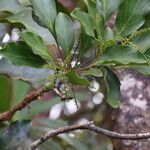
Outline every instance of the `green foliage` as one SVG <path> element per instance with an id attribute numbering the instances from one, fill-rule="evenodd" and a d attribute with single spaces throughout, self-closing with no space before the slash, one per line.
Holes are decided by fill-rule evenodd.
<path id="1" fill-rule="evenodd" d="M 76 85 L 89 85 L 89 83 L 87 79 L 79 76 L 75 70 L 71 70 L 71 71 L 67 73 L 67 76 L 70 82 Z"/>
<path id="2" fill-rule="evenodd" d="M 75 8 L 69 15 L 69 11 L 57 1 L 51 0 L 0 0 L 0 18 L 2 30 L 5 22 L 21 29 L 20 38 L 18 42 L 11 42 L 3 45 L 0 51 L 0 53 L 4 58 L 0 60 L 0 73 L 11 77 L 14 79 L 20 79 L 31 83 L 34 88 L 47 84 L 54 85 L 57 78 L 66 84 L 73 86 L 89 86 L 91 80 L 99 79 L 99 82 L 106 83 L 103 85 L 107 94 L 106 102 L 115 109 L 120 105 L 120 82 L 112 68 L 118 67 L 134 69 L 145 75 L 150 75 L 150 25 L 149 20 L 150 4 L 150 0 L 82 0 L 86 7 L 83 11 L 81 8 Z M 0 98 L 0 107 L 1 111 L 5 111 L 20 101 L 23 96 L 27 93 L 30 87 L 27 83 L 21 82 L 13 82 L 13 94 L 11 102 L 8 101 L 10 92 L 5 89 L 9 86 L 8 79 L 0 77 L 0 81 L 3 85 L 4 93 L 0 84 L 1 93 Z M 56 104 L 60 102 L 58 98 L 55 98 L 50 101 L 38 101 L 31 103 L 31 110 L 26 108 L 15 114 L 13 120 L 27 119 L 31 119 L 37 114 L 46 112 Z M 70 138 L 66 135 L 63 137 L 59 137 L 59 140 L 48 141 L 44 144 L 42 146 L 47 148 L 49 144 L 55 149 L 59 149 L 63 148 L 67 145 L 68 150 L 72 146 L 78 149 L 88 149 L 88 147 L 76 139 Z M 48 120 L 40 120 L 39 124 L 43 123 L 43 128 L 37 127 L 37 132 L 34 132 L 34 138 L 40 137 L 44 133 L 50 128 L 54 127 L 50 124 L 61 126 L 62 122 L 55 122 Z M 15 123 L 15 129 L 12 136 L 10 132 L 10 143 L 9 148 L 21 134 L 26 138 L 26 133 L 20 133 L 20 122 Z M 116 17 L 113 28 L 108 24 L 112 16 Z M 6 135 L 1 134 L 2 141 L 0 147 L 4 147 Z M 68 142 L 69 144 L 63 143 L 60 147 L 61 140 Z M 76 20 L 80 25 L 80 27 L 76 26 Z M 75 61 L 75 65 L 71 65 L 73 61 Z M 83 93 L 79 96 L 83 98 Z M 5 33 L 1 33 L 3 37 Z M 5 103 L 1 100 L 4 99 Z"/>
<path id="3" fill-rule="evenodd" d="M 149 0 L 143 0 L 145 1 L 137 0 L 131 0 L 133 1 L 128 0 L 124 0 L 124 1 L 120 8 L 119 9 L 118 15 L 116 21 L 116 26 L 118 34 L 120 34 L 124 36 L 126 36 L 134 32 L 140 28 L 144 23 L 145 21 L 144 17 L 150 10 L 150 5 Z"/>
<path id="4" fill-rule="evenodd" d="M 30 0 L 33 7 L 35 13 L 39 18 L 46 26 L 54 35 L 54 24 L 56 16 L 57 16 L 56 5 L 54 0 L 45 0 L 43 4 L 43 1 L 39 0 Z"/>
<path id="5" fill-rule="evenodd" d="M 26 43 L 32 48 L 33 53 L 35 53 L 35 54 L 40 56 L 47 61 L 50 61 L 50 57 L 48 51 L 48 46 L 47 48 L 44 42 L 41 37 L 31 32 L 23 32 L 22 31 L 21 36 Z"/>
<path id="6" fill-rule="evenodd" d="M 18 1 L 19 0 L 0 0 L 0 11 L 3 12 L 3 11 L 6 12 L 10 12 L 15 13 L 19 11 L 23 8 Z"/>
<path id="7" fill-rule="evenodd" d="M 143 54 L 147 57 L 146 58 L 148 63 L 150 66 L 150 49 L 148 50 Z"/>
<path id="8" fill-rule="evenodd" d="M 95 37 L 94 30 L 91 17 L 86 13 L 79 10 L 81 9 L 77 8 L 71 13 L 71 16 L 79 20 L 81 23 L 87 34 L 93 37 Z"/>
<path id="9" fill-rule="evenodd" d="M 57 73 L 56 78 L 63 78 L 63 80 L 67 80 L 75 85 L 90 85 L 87 77 L 92 76 L 99 77 L 106 76 L 101 73 L 101 69 L 94 69 L 108 66 L 110 67 L 121 66 L 132 68 L 138 68 L 139 72 L 143 71 L 144 74 L 148 74 L 148 69 L 145 73 L 143 68 L 149 67 L 150 62 L 149 51 L 150 47 L 149 42 L 149 27 L 147 22 L 146 28 L 142 27 L 146 19 L 146 15 L 150 10 L 150 4 L 148 0 L 144 1 L 138 0 L 119 0 L 115 1 L 111 0 L 99 0 L 95 1 L 89 0 L 83 0 L 87 9 L 87 13 L 76 7 L 71 16 L 79 21 L 81 25 L 80 36 L 76 38 L 79 40 L 77 48 L 73 48 L 73 44 L 75 47 L 75 31 L 72 20 L 64 13 L 58 11 L 64 8 L 57 2 L 56 4 L 54 0 L 39 1 L 32 0 L 27 4 L 33 7 L 31 8 L 19 3 L 13 2 L 12 9 L 6 2 L 2 1 L 3 7 L 2 12 L 6 11 L 12 13 L 7 17 L 3 18 L 12 23 L 18 23 L 23 25 L 28 30 L 21 33 L 21 37 L 24 42 L 12 43 L 8 44 L 0 51 L 4 56 L 15 64 L 34 67 L 40 67 L 45 66 L 54 70 L 54 74 Z M 114 15 L 117 10 L 117 18 L 114 30 L 109 27 L 107 23 L 112 15 Z M 78 51 L 77 58 L 81 63 L 81 65 L 76 64 L 75 68 L 70 67 L 75 55 L 71 51 Z M 87 65 L 83 65 L 86 57 L 90 50 L 93 51 L 92 61 Z M 53 51 L 51 44 L 49 47 L 46 45 L 54 43 L 57 48 Z M 16 7 L 20 10 L 15 11 Z M 39 26 L 42 24 L 45 28 Z M 52 78 L 51 74 L 48 80 Z M 34 12 L 32 17 L 32 9 Z M 38 26 L 34 20 L 39 24 Z M 62 11 L 68 13 L 66 11 Z M 90 56 L 88 56 L 89 60 Z"/>
<path id="10" fill-rule="evenodd" d="M 98 11 L 100 15 L 101 16 L 102 16 L 105 22 L 107 21 L 112 14 L 120 5 L 123 1 L 124 0 L 96 0 Z"/>
<path id="11" fill-rule="evenodd" d="M 19 80 L 13 80 L 12 85 L 12 96 L 11 96 L 12 98 L 11 103 L 11 107 L 12 107 L 18 104 L 28 92 L 30 88 L 30 85 L 27 83 L 23 81 Z"/>
<path id="12" fill-rule="evenodd" d="M 26 8 L 20 9 L 22 10 L 18 12 L 13 15 L 10 16 L 4 19 L 6 20 L 13 24 L 19 24 L 19 25 L 21 24 L 22 25 L 30 32 L 36 33 L 37 35 L 41 36 L 46 43 L 55 43 L 55 41 L 52 35 L 48 30 L 49 29 L 46 29 L 40 26 L 33 20 L 32 15 L 32 9 L 28 7 Z M 10 13 L 12 13 L 11 10 Z"/>
<path id="13" fill-rule="evenodd" d="M 103 74 L 100 68 L 92 68 L 88 70 L 83 72 L 82 75 L 84 76 L 88 76 L 101 77 L 103 76 Z"/>
<path id="14" fill-rule="evenodd" d="M 25 66 L 38 67 L 42 67 L 46 62 L 39 56 L 34 54 L 31 49 L 26 43 L 22 42 L 17 42 L 19 43 L 10 43 L 8 44 L 2 49 L 0 51 L 4 56 L 15 64 L 18 65 Z"/>
<path id="15" fill-rule="evenodd" d="M 139 72 L 145 75 L 150 75 L 150 66 L 140 65 L 136 66 L 131 66 L 132 69 L 135 69 Z"/>
<path id="16" fill-rule="evenodd" d="M 96 63 L 96 65 L 109 64 L 114 64 L 112 63 L 118 64 L 122 64 L 126 65 L 131 64 L 142 64 L 147 63 L 147 62 L 143 54 L 139 51 L 138 51 L 135 49 L 131 47 L 127 46 L 113 46 L 109 48 L 105 50 L 105 51 L 101 57 Z"/>
<path id="17" fill-rule="evenodd" d="M 74 45 L 75 37 L 75 32 L 73 27 L 73 23 L 72 22 L 68 16 L 62 13 L 59 13 L 56 19 L 55 26 L 56 34 L 58 43 L 63 49 L 66 57 L 69 54 L 72 49 L 73 45 Z"/>
<path id="18" fill-rule="evenodd" d="M 140 51 L 144 52 L 149 49 L 150 45 L 149 41 L 150 39 L 150 28 L 146 28 L 146 33 L 145 31 L 144 33 L 142 28 L 140 31 L 140 32 L 138 31 L 137 33 L 140 33 L 140 34 L 133 38 L 134 39 L 130 41 L 136 44 L 134 45 L 138 46 L 136 47 L 140 49 L 138 50 L 142 50 Z M 142 29 L 142 33 L 141 32 L 141 31 Z"/>
<path id="19" fill-rule="evenodd" d="M 20 145 L 25 142 L 28 138 L 29 131 L 31 127 L 31 122 L 29 121 L 23 120 L 21 121 L 15 122 L 8 127 L 3 129 L 1 132 L 0 139 L 0 144 L 1 150 L 11 150 L 15 149 Z M 9 145 L 8 143 L 9 140 Z"/>
<path id="20" fill-rule="evenodd" d="M 115 74 L 115 73 L 108 69 L 107 70 L 106 75 L 106 79 L 105 79 L 107 86 L 107 101 L 112 107 L 117 108 L 120 104 L 119 100 L 120 94 L 120 82 L 118 78 Z"/>
<path id="21" fill-rule="evenodd" d="M 79 57 L 78 55 L 79 59 L 81 59 L 86 51 L 89 51 L 87 50 L 91 48 L 93 44 L 93 40 L 94 40 L 92 37 L 87 35 L 85 30 L 82 26 L 81 31 L 81 33 L 80 38 L 81 36 L 80 44 Z"/>
<path id="22" fill-rule="evenodd" d="M 23 66 L 18 66 L 14 65 L 9 61 L 4 58 L 3 57 L 0 61 L 0 74 L 1 74 L 11 77 L 13 79 L 18 79 L 23 80 L 31 84 L 33 86 L 31 87 L 38 88 L 42 83 L 44 86 L 45 82 L 40 83 L 42 82 L 41 81 L 45 78 L 49 76 L 49 75 L 54 73 L 54 71 L 49 69 L 43 68 L 35 68 Z M 34 79 L 33 77 L 34 75 Z"/>

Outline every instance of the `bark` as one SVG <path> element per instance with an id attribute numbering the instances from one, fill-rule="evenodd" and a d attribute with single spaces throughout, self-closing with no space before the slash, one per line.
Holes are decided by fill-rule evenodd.
<path id="1" fill-rule="evenodd" d="M 136 72 L 131 71 L 127 70 L 121 70 L 117 72 L 119 76 L 121 81 L 121 90 L 122 94 L 121 98 L 122 100 L 121 105 L 119 108 L 116 118 L 116 123 L 114 127 L 114 130 L 121 133 L 139 133 L 148 132 L 150 129 L 150 76 L 144 76 Z M 118 140 L 114 140 L 115 150 L 149 150 L 150 148 L 150 140 L 143 140 L 137 141 L 123 140 L 124 141 Z"/>

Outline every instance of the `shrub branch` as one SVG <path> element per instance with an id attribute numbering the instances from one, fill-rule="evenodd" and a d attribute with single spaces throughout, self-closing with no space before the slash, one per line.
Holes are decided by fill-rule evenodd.
<path id="1" fill-rule="evenodd" d="M 89 122 L 89 123 L 80 124 L 72 125 L 64 127 L 59 128 L 54 130 L 52 130 L 48 132 L 42 137 L 37 140 L 31 144 L 31 150 L 34 150 L 40 145 L 49 139 L 58 135 L 72 131 L 79 130 L 87 130 L 92 131 L 98 134 L 102 134 L 113 139 L 131 140 L 137 140 L 146 139 L 150 138 L 150 132 L 145 133 L 131 134 L 123 134 L 111 131 L 98 127 L 93 124 L 93 122 Z"/>
<path id="2" fill-rule="evenodd" d="M 30 102 L 37 100 L 39 96 L 41 96 L 45 93 L 49 91 L 50 91 L 51 88 L 49 87 L 44 87 L 40 89 L 32 92 L 25 96 L 23 100 L 18 104 L 9 110 L 5 112 L 0 114 L 0 122 L 5 121 L 7 121 L 11 119 L 16 112 L 24 108 L 30 104 L 28 103 L 32 103 Z M 72 99 L 72 97 L 67 97 L 59 92 L 58 89 L 54 88 L 53 90 L 58 97 L 61 97 L 59 98 L 63 101 L 67 99 Z"/>
<path id="3" fill-rule="evenodd" d="M 34 91 L 25 96 L 23 100 L 18 104 L 12 108 L 8 111 L 1 114 L 0 115 L 0 122 L 5 121 L 6 121 L 10 120 L 15 113 L 20 110 L 24 108 L 30 103 L 33 101 L 37 100 L 38 97 L 43 95 L 44 93 L 48 91 L 48 88 L 44 88 L 44 87 L 36 91 Z"/>

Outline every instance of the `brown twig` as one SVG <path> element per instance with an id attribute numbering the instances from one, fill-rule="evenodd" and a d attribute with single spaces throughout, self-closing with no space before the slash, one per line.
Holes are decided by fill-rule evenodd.
<path id="1" fill-rule="evenodd" d="M 55 94 L 59 97 L 60 97 L 60 98 L 62 101 L 69 100 L 73 99 L 73 97 L 67 97 L 60 92 L 57 88 L 54 88 L 53 90 Z"/>
<path id="2" fill-rule="evenodd" d="M 35 100 L 37 100 L 38 97 L 43 95 L 44 93 L 48 91 L 48 89 L 46 88 L 42 88 L 36 91 L 34 91 L 30 93 L 26 96 L 24 98 L 21 102 L 12 108 L 8 111 L 1 114 L 0 115 L 0 122 L 10 120 L 15 113 L 20 110 L 26 107 L 27 105 L 28 107 L 28 104 Z"/>
<path id="3" fill-rule="evenodd" d="M 51 138 L 60 134 L 66 133 L 71 131 L 78 130 L 89 130 L 94 132 L 98 134 L 102 134 L 113 139 L 135 140 L 146 139 L 150 138 L 150 132 L 146 133 L 130 134 L 123 134 L 107 130 L 96 126 L 91 122 L 87 123 L 81 124 L 66 126 L 67 127 L 62 127 L 58 129 L 50 131 L 47 133 L 42 137 L 31 144 L 31 150 L 34 150 L 40 145 L 46 141 L 50 138 Z"/>
<path id="4" fill-rule="evenodd" d="M 1 114 L 0 115 L 0 122 L 5 121 L 6 121 L 10 120 L 15 113 L 20 110 L 26 107 L 27 106 L 28 108 L 28 104 L 32 102 L 33 101 L 37 100 L 39 96 L 41 96 L 45 93 L 51 89 L 47 88 L 44 87 L 36 91 L 34 91 L 30 93 L 26 96 L 24 98 L 21 102 L 12 108 L 8 111 Z M 58 96 L 62 99 L 61 100 L 69 99 L 73 99 L 71 97 L 67 98 L 63 95 L 55 88 L 53 89 L 54 91 L 57 95 Z"/>

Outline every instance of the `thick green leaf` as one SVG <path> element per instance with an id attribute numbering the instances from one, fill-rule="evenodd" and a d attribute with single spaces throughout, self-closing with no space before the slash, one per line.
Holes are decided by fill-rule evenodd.
<path id="1" fill-rule="evenodd" d="M 132 39 L 134 40 L 130 41 L 134 43 L 139 47 L 139 50 L 140 48 L 142 52 L 144 52 L 150 48 L 150 32 L 146 33 L 145 33 L 138 36 Z"/>
<path id="2" fill-rule="evenodd" d="M 75 70 L 71 70 L 68 74 L 67 72 L 67 76 L 70 82 L 76 85 L 89 85 L 89 81 L 85 78 L 79 76 Z"/>
<path id="3" fill-rule="evenodd" d="M 96 2 L 94 0 L 94 2 L 91 0 L 83 0 L 86 5 L 87 5 L 88 13 L 92 18 L 94 22 L 93 23 L 97 21 L 96 19 L 98 19 L 98 15 L 97 17 L 98 13 L 96 6 Z"/>
<path id="4" fill-rule="evenodd" d="M 101 20 L 102 20 L 100 16 L 98 14 L 97 6 L 96 5 L 96 1 L 94 0 L 95 1 L 89 0 L 83 0 L 84 2 L 87 6 L 88 12 L 88 16 L 92 22 L 91 21 L 92 29 L 94 32 L 95 37 L 98 39 L 99 36 L 101 39 L 101 35 L 103 28 L 103 23 L 101 26 Z"/>
<path id="5" fill-rule="evenodd" d="M 93 41 L 94 39 L 90 36 L 86 34 L 84 27 L 81 27 L 81 32 L 80 39 L 81 37 L 80 41 L 80 45 L 79 58 L 83 58 L 82 57 L 87 50 L 92 47 L 93 43 Z"/>
<path id="6" fill-rule="evenodd" d="M 135 69 L 139 72 L 145 75 L 150 75 L 150 66 L 142 65 L 135 65 L 137 66 L 132 66 L 129 68 Z"/>
<path id="7" fill-rule="evenodd" d="M 102 77 L 103 75 L 102 71 L 100 69 L 94 68 L 92 68 L 82 73 L 83 76 L 89 76 Z"/>
<path id="8" fill-rule="evenodd" d="M 145 58 L 143 54 L 135 49 L 131 47 L 127 46 L 113 46 L 111 47 L 106 49 L 105 52 L 95 64 L 99 65 L 104 64 L 110 64 L 114 63 L 115 64 L 117 63 L 126 65 L 131 64 L 142 64 L 147 63 Z"/>
<path id="9" fill-rule="evenodd" d="M 34 54 L 29 46 L 23 42 L 20 42 L 16 43 L 11 43 L 7 44 L 4 48 L 0 50 L 0 54 L 1 53 L 3 54 L 5 58 L 9 59 L 12 63 L 17 65 L 24 66 L 39 67 L 43 66 L 46 62 L 39 56 Z"/>
<path id="10" fill-rule="evenodd" d="M 49 30 L 40 26 L 33 20 L 32 15 L 32 9 L 30 8 L 26 8 L 21 11 L 5 19 L 8 19 L 6 20 L 12 23 L 19 23 L 23 25 L 24 25 L 24 26 L 28 31 L 33 32 L 42 37 L 45 42 L 48 43 L 55 44 L 55 41 L 52 35 L 49 31 Z"/>
<path id="11" fill-rule="evenodd" d="M 31 32 L 23 32 L 22 31 L 21 36 L 24 40 L 32 49 L 33 53 L 34 53 L 40 56 L 47 61 L 47 60 L 51 60 L 51 59 L 48 52 L 48 47 L 47 47 L 42 39 L 42 38 L 35 34 Z"/>
<path id="12" fill-rule="evenodd" d="M 118 15 L 116 21 L 116 26 L 118 34 L 120 34 L 124 36 L 128 35 L 139 29 L 144 23 L 145 20 L 144 17 L 150 10 L 150 1 L 148 0 L 124 0 L 124 1 L 121 6 L 119 10 Z"/>
<path id="13" fill-rule="evenodd" d="M 146 58 L 148 63 L 150 66 L 150 49 L 148 50 L 143 54 L 147 57 Z"/>
<path id="14" fill-rule="evenodd" d="M 72 21 L 71 20 L 68 16 L 63 13 L 59 13 L 56 19 L 55 26 L 56 34 L 57 36 L 57 40 L 60 45 L 64 51 L 65 55 L 67 56 L 70 52 L 71 51 L 75 41 L 75 32 Z"/>
<path id="15" fill-rule="evenodd" d="M 107 20 L 112 14 L 120 5 L 123 1 L 124 0 L 96 0 L 97 9 L 98 9 L 100 16 L 102 16 L 103 17 L 105 22 L 107 21 Z"/>
<path id="16" fill-rule="evenodd" d="M 115 108 L 117 108 L 120 104 L 119 98 L 120 96 L 120 85 L 121 85 L 119 80 L 117 76 L 116 77 L 115 73 L 108 69 L 107 70 L 106 80 L 107 84 L 107 103 L 111 106 Z"/>
<path id="17" fill-rule="evenodd" d="M 19 11 L 24 7 L 20 5 L 22 4 L 19 3 L 19 0 L 0 0 L 0 12 L 8 12 L 15 13 Z"/>
<path id="18" fill-rule="evenodd" d="M 56 16 L 57 16 L 56 5 L 54 0 L 47 0 L 41 1 L 43 0 L 30 0 L 34 9 L 35 13 L 40 19 L 47 27 L 53 34 L 54 32 L 54 24 Z"/>
<path id="19" fill-rule="evenodd" d="M 23 80 L 30 83 L 34 88 L 38 88 L 41 85 L 46 83 L 43 81 L 41 81 L 49 75 L 53 74 L 54 72 L 51 70 L 44 68 L 40 69 L 28 67 L 20 66 L 16 66 L 14 65 L 9 61 L 4 58 L 3 57 L 0 61 L 0 74 L 3 74 L 12 78 L 13 79 L 18 79 Z"/>
<path id="20" fill-rule="evenodd" d="M 81 24 L 84 28 L 86 33 L 91 36 L 94 37 L 95 37 L 94 29 L 93 25 L 92 21 L 93 23 L 91 16 L 90 18 L 89 14 L 86 13 L 79 10 L 81 9 L 77 8 L 71 13 L 71 16 L 75 18 L 80 21 Z"/>
<path id="21" fill-rule="evenodd" d="M 18 149 L 18 147 L 22 144 L 28 139 L 29 131 L 31 127 L 31 122 L 29 121 L 21 120 L 23 121 L 19 121 L 15 122 L 8 127 L 3 129 L 1 132 L 2 132 L 2 135 L 0 137 L 0 146 L 1 150 L 11 150 Z"/>
<path id="22" fill-rule="evenodd" d="M 95 8 L 96 8 L 96 6 L 95 2 L 94 2 L 91 0 L 83 0 L 83 1 L 86 5 L 88 10 L 88 14 L 89 14 L 95 18 L 94 16 L 95 16 L 97 12 Z"/>
<path id="23" fill-rule="evenodd" d="M 0 112 L 2 112 L 7 111 L 10 107 L 10 98 L 9 100 L 11 93 L 10 88 L 9 90 L 10 84 L 9 79 L 3 76 L 0 76 L 0 94 L 1 92 L 0 97 Z"/>
<path id="24" fill-rule="evenodd" d="M 0 3 L 0 12 L 8 12 L 13 14 L 15 14 L 7 18 L 8 21 L 12 23 L 20 23 L 24 25 L 29 31 L 34 32 L 43 38 L 47 43 L 51 43 L 55 44 L 55 41 L 53 37 L 49 31 L 48 33 L 48 30 L 39 26 L 38 25 L 33 19 L 32 16 L 32 9 L 30 8 L 25 8 L 19 3 L 23 3 L 16 0 L 1 0 Z"/>
<path id="25" fill-rule="evenodd" d="M 19 0 L 19 1 L 22 5 L 27 6 L 31 5 L 31 4 L 30 0 Z"/>

